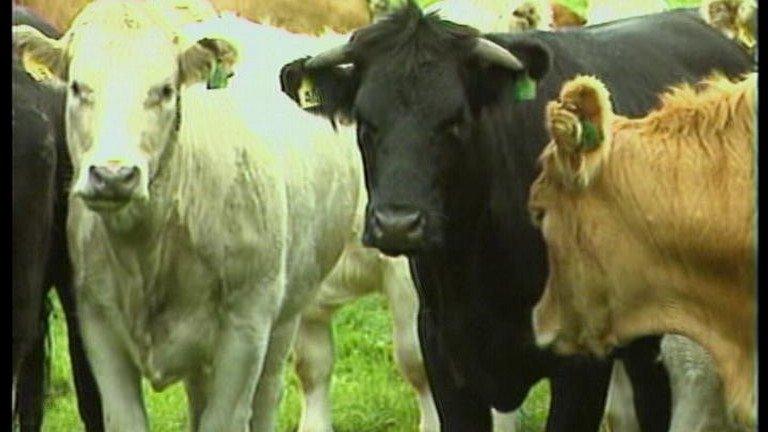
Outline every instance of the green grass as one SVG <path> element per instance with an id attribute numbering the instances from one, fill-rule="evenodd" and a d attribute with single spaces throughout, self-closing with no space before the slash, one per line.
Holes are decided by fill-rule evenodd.
<path id="1" fill-rule="evenodd" d="M 333 416 L 335 432 L 405 432 L 417 430 L 419 416 L 415 393 L 401 378 L 394 363 L 392 348 L 392 324 L 383 296 L 376 295 L 361 299 L 339 310 L 334 319 L 333 328 L 336 345 L 336 361 L 332 386 Z M 51 320 L 52 346 L 53 350 L 52 371 L 43 429 L 47 432 L 70 432 L 84 430 L 77 411 L 67 351 L 66 328 L 60 306 L 56 299 Z M 164 432 L 186 431 L 187 417 L 186 396 L 180 383 L 160 393 L 154 392 L 145 384 L 145 397 L 153 431 Z M 543 381 L 533 388 L 522 409 L 521 419 L 524 432 L 543 431 L 549 400 L 548 382 Z M 296 429 L 300 413 L 299 384 L 290 362 L 285 373 L 286 385 L 280 410 L 278 431 L 291 432 Z"/>

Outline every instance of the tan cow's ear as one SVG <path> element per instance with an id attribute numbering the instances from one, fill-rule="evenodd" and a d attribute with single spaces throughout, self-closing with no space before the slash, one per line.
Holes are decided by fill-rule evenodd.
<path id="1" fill-rule="evenodd" d="M 25 70 L 37 81 L 45 81 L 59 83 L 67 81 L 68 67 L 69 63 L 64 44 L 59 40 L 49 38 L 33 27 L 26 25 L 18 25 L 12 27 L 13 45 L 20 57 Z"/>
<path id="2" fill-rule="evenodd" d="M 232 74 L 232 69 L 238 58 L 238 53 L 236 48 L 230 43 L 221 39 L 204 38 L 199 40 L 193 45 L 185 50 L 180 56 L 179 60 L 181 83 L 184 85 L 189 85 L 204 81 L 208 82 L 210 88 L 212 75 L 223 75 L 228 76 Z"/>

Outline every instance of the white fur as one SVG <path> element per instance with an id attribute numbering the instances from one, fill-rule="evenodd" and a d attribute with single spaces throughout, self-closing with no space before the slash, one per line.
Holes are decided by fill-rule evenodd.
<path id="1" fill-rule="evenodd" d="M 146 431 L 148 427 L 139 378 L 145 376 L 157 390 L 183 379 L 188 392 L 193 431 L 272 431 L 282 382 L 281 369 L 304 307 L 336 264 L 345 246 L 356 243 L 354 228 L 363 199 L 362 170 L 352 129 L 332 130 L 327 122 L 306 115 L 279 92 L 278 73 L 281 64 L 324 47 L 322 41 L 233 19 L 214 34 L 233 41 L 241 50 L 241 61 L 228 88 L 211 92 L 196 84 L 182 92 L 182 124 L 177 143 L 149 188 L 149 199 L 113 214 L 100 215 L 89 210 L 78 197 L 71 197 L 68 227 L 84 341 L 102 394 L 107 431 Z M 110 81 L 108 67 L 103 79 Z M 146 58 L 148 66 L 157 59 Z"/>
<path id="2" fill-rule="evenodd" d="M 741 432 L 745 430 L 729 421 L 726 407 L 724 403 L 722 383 L 709 355 L 697 344 L 686 337 L 675 335 L 664 335 L 661 344 L 661 360 L 669 373 L 672 396 L 672 414 L 669 432 Z M 633 406 L 632 385 L 621 362 L 615 362 L 608 398 L 604 423 L 601 429 L 605 432 L 639 432 L 640 429 Z"/>

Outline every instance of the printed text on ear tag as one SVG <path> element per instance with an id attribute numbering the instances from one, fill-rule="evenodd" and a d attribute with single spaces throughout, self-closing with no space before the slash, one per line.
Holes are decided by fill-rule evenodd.
<path id="1" fill-rule="evenodd" d="M 298 96 L 299 104 L 302 109 L 307 109 L 316 107 L 322 105 L 322 99 L 320 94 L 317 90 L 309 77 L 304 77 L 298 90 Z"/>

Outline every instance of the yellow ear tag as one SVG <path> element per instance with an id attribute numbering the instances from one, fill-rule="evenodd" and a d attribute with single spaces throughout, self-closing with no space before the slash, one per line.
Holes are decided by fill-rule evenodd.
<path id="1" fill-rule="evenodd" d="M 53 74 L 48 67 L 43 64 L 39 62 L 29 53 L 25 52 L 22 57 L 22 62 L 25 69 L 30 76 L 37 81 L 41 81 L 51 79 L 53 78 Z"/>
<path id="2" fill-rule="evenodd" d="M 301 108 L 306 109 L 313 108 L 322 105 L 322 99 L 320 94 L 317 90 L 309 77 L 304 77 L 298 90 L 298 94 L 299 104 Z"/>

